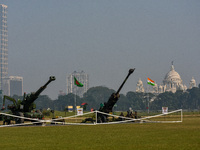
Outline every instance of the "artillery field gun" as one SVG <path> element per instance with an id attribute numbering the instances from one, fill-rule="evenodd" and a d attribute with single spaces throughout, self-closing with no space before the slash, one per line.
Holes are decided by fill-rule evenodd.
<path id="1" fill-rule="evenodd" d="M 100 107 L 99 111 L 103 112 L 105 114 L 100 113 L 97 114 L 97 121 L 98 123 L 107 122 L 108 120 L 108 115 L 106 115 L 106 113 L 109 114 L 107 113 L 111 113 L 114 106 L 117 102 L 120 96 L 119 92 L 120 92 L 125 83 L 131 74 L 134 72 L 135 68 L 134 69 L 130 69 L 128 73 L 128 74 L 123 82 L 119 88 L 116 93 L 112 93 L 110 97 L 107 102 L 104 103 L 104 105 L 100 105 Z M 84 123 L 88 121 L 93 122 L 96 120 L 93 118 L 86 118 L 86 119 L 81 122 Z"/>
<path id="2" fill-rule="evenodd" d="M 15 115 L 23 117 L 37 118 L 41 119 L 43 118 L 43 114 L 42 116 L 41 112 L 31 112 L 35 109 L 35 105 L 34 102 L 38 97 L 45 88 L 46 90 L 46 88 L 48 84 L 56 79 L 54 76 L 50 76 L 49 79 L 46 84 L 45 84 L 39 88 L 36 92 L 32 92 L 31 94 L 26 95 L 26 93 L 24 93 L 23 100 L 16 100 L 8 96 L 4 95 L 3 102 L 3 106 L 2 110 L 6 109 L 5 108 L 5 101 L 6 99 L 13 102 L 13 104 L 7 107 L 11 112 L 12 115 Z M 4 116 L 3 119 L 5 125 L 5 123 L 10 124 L 11 119 L 12 120 L 15 120 L 16 123 L 23 123 L 24 121 L 24 119 L 20 118 L 16 118 Z"/>
<path id="3" fill-rule="evenodd" d="M 134 72 L 135 68 L 134 69 L 130 69 L 128 73 L 128 74 L 123 82 L 115 94 L 114 92 L 110 97 L 107 102 L 106 101 L 102 107 L 100 107 L 99 111 L 106 113 L 111 113 L 114 106 L 117 102 L 120 96 L 119 92 L 120 92 L 125 83 L 131 74 Z M 107 122 L 107 115 L 103 114 L 98 114 L 97 118 L 97 122 Z"/>

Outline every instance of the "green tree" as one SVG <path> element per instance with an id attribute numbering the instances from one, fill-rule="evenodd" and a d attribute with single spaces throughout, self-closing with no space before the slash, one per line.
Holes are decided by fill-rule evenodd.
<path id="1" fill-rule="evenodd" d="M 55 111 L 56 110 L 64 111 L 62 110 L 64 110 L 66 106 L 73 106 L 75 109 L 75 97 L 76 99 L 76 106 L 80 105 L 81 104 L 81 100 L 80 97 L 71 93 L 67 94 L 69 95 L 59 95 L 57 100 L 53 101 Z"/>
<path id="2" fill-rule="evenodd" d="M 88 103 L 88 107 L 87 107 L 88 109 L 93 108 L 98 110 L 100 108 L 100 104 L 108 101 L 109 98 L 111 94 L 115 92 L 115 91 L 106 87 L 99 86 L 97 87 L 93 87 L 88 90 L 84 95 L 81 101 L 84 102 Z"/>
<path id="3" fill-rule="evenodd" d="M 124 94 L 120 94 L 120 96 L 116 104 L 117 104 L 117 108 L 115 108 L 119 111 L 125 111 L 129 109 L 130 106 L 131 108 L 131 103 L 130 102 Z"/>
<path id="4" fill-rule="evenodd" d="M 131 92 L 128 92 L 126 95 L 127 98 L 130 103 L 129 107 L 130 107 L 134 110 L 144 110 L 146 105 L 147 95 L 146 93 Z"/>
<path id="5" fill-rule="evenodd" d="M 174 107 L 174 102 L 173 102 L 175 97 L 174 94 L 175 93 L 170 92 L 167 92 L 159 94 L 151 104 L 151 109 L 155 110 L 159 110 L 163 107 L 168 107 L 169 109 L 173 109 Z"/>
<path id="6" fill-rule="evenodd" d="M 192 89 L 188 90 L 189 94 L 188 99 L 188 103 L 190 103 L 190 104 L 189 107 L 190 105 L 189 109 L 199 109 L 200 107 L 200 88 L 194 87 Z"/>
<path id="7" fill-rule="evenodd" d="M 48 97 L 50 96 L 44 95 L 40 95 L 35 101 L 34 103 L 36 104 L 36 109 L 46 109 L 50 108 L 53 109 L 53 101 Z"/>

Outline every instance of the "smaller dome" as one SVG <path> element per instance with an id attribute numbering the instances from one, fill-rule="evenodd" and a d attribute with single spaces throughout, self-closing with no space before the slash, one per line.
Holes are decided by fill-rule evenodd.
<path id="1" fill-rule="evenodd" d="M 142 85 L 143 85 L 143 83 L 140 78 L 137 83 L 137 84 Z"/>
<path id="2" fill-rule="evenodd" d="M 190 89 L 194 87 L 196 87 L 196 82 L 194 78 L 193 76 L 190 82 L 190 88 L 189 86 Z"/>
<path id="3" fill-rule="evenodd" d="M 194 78 L 193 76 L 190 82 L 192 83 L 196 83 L 195 79 Z"/>
<path id="4" fill-rule="evenodd" d="M 137 83 L 136 92 L 144 92 L 143 82 L 142 82 L 140 78 Z"/>

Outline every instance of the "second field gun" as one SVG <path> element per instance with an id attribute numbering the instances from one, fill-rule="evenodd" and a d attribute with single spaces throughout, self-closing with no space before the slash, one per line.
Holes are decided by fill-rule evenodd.
<path id="1" fill-rule="evenodd" d="M 5 108 L 5 101 L 6 99 L 12 102 L 14 103 L 6 108 L 12 111 L 11 112 L 12 115 L 16 115 L 22 117 L 27 116 L 25 117 L 30 117 L 35 115 L 36 113 L 33 114 L 31 111 L 35 109 L 34 101 L 35 101 L 42 92 L 43 91 L 45 90 L 48 84 L 56 79 L 54 76 L 50 76 L 48 81 L 35 92 L 33 92 L 30 94 L 26 95 L 26 93 L 24 93 L 23 100 L 15 100 L 15 99 L 8 96 L 4 95 L 3 102 L 3 106 L 2 110 L 6 109 Z M 23 123 L 24 121 L 24 119 L 20 118 L 15 118 L 16 123 Z M 6 119 L 7 117 L 5 116 L 4 122 L 7 122 L 8 125 L 12 119 Z M 42 117 L 42 116 L 39 112 L 36 117 L 41 119 Z"/>
<path id="2" fill-rule="evenodd" d="M 112 112 L 113 107 L 117 102 L 120 96 L 119 92 L 120 92 L 125 83 L 131 74 L 134 72 L 135 68 L 134 69 L 130 69 L 128 73 L 128 74 L 123 82 L 115 94 L 114 92 L 110 97 L 107 102 L 106 101 L 102 107 L 100 107 L 99 111 L 106 113 L 108 113 Z M 98 117 L 97 115 L 98 120 L 96 121 L 101 122 L 107 122 L 107 115 L 102 114 L 98 114 Z"/>

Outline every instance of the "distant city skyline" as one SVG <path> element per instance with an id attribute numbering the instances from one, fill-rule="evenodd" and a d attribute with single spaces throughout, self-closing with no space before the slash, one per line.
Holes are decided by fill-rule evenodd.
<path id="1" fill-rule="evenodd" d="M 0 87 L 1 93 L 0 91 L 1 96 L 4 95 L 11 96 L 15 95 L 22 96 L 23 94 L 23 79 L 22 77 L 14 76 L 8 76 L 8 30 L 7 19 L 8 21 L 7 15 L 8 11 L 6 10 L 8 9 L 7 5 L 1 4 L 0 5 Z"/>
<path id="2" fill-rule="evenodd" d="M 8 60 L 8 74 L 14 76 L 23 76 L 24 92 L 28 93 L 36 91 L 51 75 L 56 76 L 56 81 L 50 85 L 41 95 L 49 95 L 51 99 L 56 99 L 60 90 L 65 91 L 66 86 L 65 83 L 67 73 L 71 73 L 75 70 L 83 70 L 89 74 L 90 78 L 90 87 L 99 86 L 103 85 L 113 89 L 117 90 L 130 68 L 137 68 L 120 93 L 125 94 L 130 91 L 135 91 L 138 79 L 145 81 L 147 77 L 154 79 L 157 83 L 161 83 L 166 73 L 170 68 L 171 61 L 173 61 L 177 72 L 180 74 L 184 84 L 188 85 L 193 76 L 198 86 L 200 82 L 200 41 L 200 21 L 199 17 L 200 13 L 200 1 L 191 1 L 183 0 L 169 1 L 151 0 L 147 1 L 127 0 L 123 1 L 115 0 L 106 1 L 108 0 L 95 1 L 87 0 L 83 1 L 79 0 L 60 0 L 56 2 L 53 0 L 28 0 L 30 1 L 20 0 L 14 1 L 0 0 L 0 4 L 4 4 L 8 6 L 8 37 L 9 41 L 8 46 L 9 55 Z"/>

